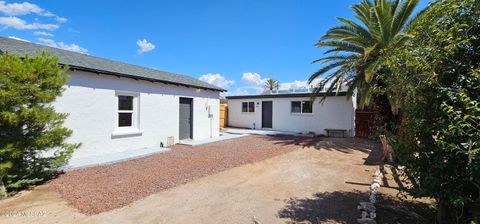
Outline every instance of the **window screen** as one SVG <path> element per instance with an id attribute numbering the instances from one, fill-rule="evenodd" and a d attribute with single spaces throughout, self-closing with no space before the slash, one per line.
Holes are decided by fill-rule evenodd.
<path id="1" fill-rule="evenodd" d="M 301 113 L 301 101 L 292 101 L 291 104 L 291 113 Z"/>
<path id="2" fill-rule="evenodd" d="M 311 101 L 302 101 L 302 113 L 312 113 L 312 105 Z"/>
<path id="3" fill-rule="evenodd" d="M 255 103 L 253 102 L 249 102 L 249 108 L 248 112 L 254 112 L 255 110 Z"/>
<path id="4" fill-rule="evenodd" d="M 118 127 L 132 127 L 133 125 L 133 116 L 134 112 L 133 101 L 134 97 L 132 96 L 122 95 L 118 95 Z"/>
<path id="5" fill-rule="evenodd" d="M 132 113 L 119 113 L 118 116 L 118 126 L 121 127 L 131 127 L 132 125 Z"/>
<path id="6" fill-rule="evenodd" d="M 133 110 L 133 96 L 118 95 L 118 110 Z"/>

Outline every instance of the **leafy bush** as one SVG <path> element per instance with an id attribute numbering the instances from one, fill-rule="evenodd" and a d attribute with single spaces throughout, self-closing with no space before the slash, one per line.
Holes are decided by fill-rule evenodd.
<path id="1" fill-rule="evenodd" d="M 39 56 L 34 57 L 26 56 L 23 59 L 17 56 L 6 54 L 0 55 L 0 181 L 5 184 L 8 190 L 20 189 L 42 181 L 54 174 L 59 166 L 64 164 L 79 144 L 68 144 L 64 140 L 71 135 L 73 131 L 61 126 L 68 114 L 56 113 L 52 104 L 61 93 L 68 79 L 64 73 L 69 69 L 59 66 L 57 57 L 50 57 L 46 51 Z"/>
<path id="2" fill-rule="evenodd" d="M 394 146 L 400 164 L 405 166 L 404 177 L 410 184 L 404 190 L 415 197 L 434 197 L 438 204 L 438 214 L 437 219 L 438 223 L 466 222 L 474 220 L 478 223 L 480 204 L 480 43 L 480 2 L 473 0 L 441 0 L 432 3 L 410 27 L 413 37 L 404 47 L 398 50 L 385 63 L 392 71 L 393 76 L 388 78 L 390 88 L 386 90 L 390 96 L 402 104 L 402 117 L 401 132 L 398 143 Z"/>

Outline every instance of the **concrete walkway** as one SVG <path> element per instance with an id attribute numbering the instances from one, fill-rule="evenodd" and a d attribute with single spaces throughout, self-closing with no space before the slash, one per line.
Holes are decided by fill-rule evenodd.
<path id="1" fill-rule="evenodd" d="M 251 135 L 296 135 L 299 133 L 282 131 L 264 130 L 245 129 L 235 128 L 226 128 L 221 131 L 220 136 L 201 140 L 190 140 L 192 139 L 184 140 L 180 140 L 180 144 L 192 146 L 196 146 L 225 140 L 248 136 Z"/>
<path id="2" fill-rule="evenodd" d="M 157 147 L 150 147 L 148 148 L 139 149 L 135 150 L 131 150 L 120 152 L 111 153 L 102 155 L 92 156 L 77 159 L 73 159 L 68 162 L 70 163 L 62 168 L 65 171 L 69 171 L 81 168 L 91 167 L 101 165 L 106 165 L 120 162 L 132 159 L 148 156 L 153 154 L 165 152 L 171 150 L 167 148 Z"/>
<path id="3" fill-rule="evenodd" d="M 224 133 L 235 134 L 246 134 L 251 135 L 249 134 L 262 135 L 297 135 L 300 133 L 285 131 L 265 130 L 246 129 L 234 128 L 226 128 L 222 130 Z"/>

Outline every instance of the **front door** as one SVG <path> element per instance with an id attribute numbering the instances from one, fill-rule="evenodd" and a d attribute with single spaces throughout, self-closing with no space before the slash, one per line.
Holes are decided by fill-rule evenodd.
<path id="1" fill-rule="evenodd" d="M 262 101 L 262 128 L 272 128 L 272 101 Z"/>
<path id="2" fill-rule="evenodd" d="M 188 139 L 192 139 L 192 109 L 192 98 L 180 98 L 179 107 L 179 113 L 180 117 L 179 122 L 179 140 Z"/>

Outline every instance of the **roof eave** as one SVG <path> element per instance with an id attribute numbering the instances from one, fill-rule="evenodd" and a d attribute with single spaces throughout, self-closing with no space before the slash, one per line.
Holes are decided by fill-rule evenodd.
<path id="1" fill-rule="evenodd" d="M 91 72 L 101 74 L 110 75 L 120 77 L 131 78 L 131 79 L 148 81 L 153 82 L 165 83 L 165 84 L 181 86 L 196 88 L 204 89 L 222 92 L 226 92 L 226 90 L 221 88 L 210 88 L 201 86 L 184 84 L 180 83 L 167 81 L 165 80 L 161 80 L 150 78 L 131 75 L 126 74 L 122 73 L 118 73 L 109 71 L 95 69 L 84 67 L 72 65 L 68 65 L 71 70 L 77 70 Z"/>
<path id="2" fill-rule="evenodd" d="M 285 98 L 304 97 L 311 97 L 313 93 L 289 93 L 287 94 L 274 94 L 254 95 L 247 95 L 231 96 L 227 96 L 226 99 L 255 99 L 274 98 Z M 347 95 L 345 91 L 343 91 L 338 93 L 334 93 L 336 92 L 330 93 L 321 93 L 317 94 L 318 97 L 327 96 L 345 96 Z"/>

